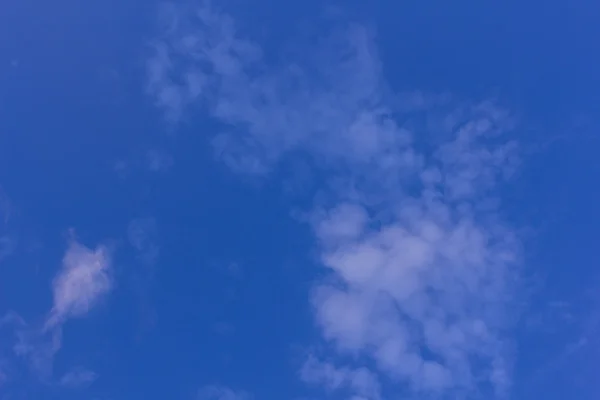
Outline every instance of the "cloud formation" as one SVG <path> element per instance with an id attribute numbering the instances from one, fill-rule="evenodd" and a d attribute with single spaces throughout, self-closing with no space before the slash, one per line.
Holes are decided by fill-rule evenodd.
<path id="1" fill-rule="evenodd" d="M 319 360 L 311 355 L 301 369 L 300 376 L 303 381 L 310 384 L 316 384 L 324 386 L 330 392 L 347 389 L 352 393 L 355 399 L 371 399 L 376 400 L 381 398 L 381 386 L 376 375 L 368 369 L 364 367 L 355 368 L 343 367 L 339 367 L 332 363 Z"/>
<path id="2" fill-rule="evenodd" d="M 107 248 L 100 246 L 93 250 L 72 240 L 62 260 L 61 268 L 52 282 L 53 294 L 53 306 L 41 328 L 27 326 L 23 320 L 15 314 L 11 314 L 7 321 L 17 325 L 16 333 L 17 341 L 13 348 L 16 355 L 27 360 L 30 368 L 41 381 L 50 382 L 53 374 L 53 364 L 55 355 L 62 348 L 63 326 L 68 319 L 81 317 L 88 313 L 112 288 L 111 265 L 110 255 Z M 74 382 L 74 378 L 84 378 L 86 374 L 74 376 L 66 376 L 65 384 Z"/>
<path id="3" fill-rule="evenodd" d="M 88 386 L 96 380 L 98 376 L 95 372 L 81 367 L 79 367 L 71 370 L 64 375 L 60 380 L 60 385 L 65 387 L 72 388 L 79 388 Z"/>
<path id="4" fill-rule="evenodd" d="M 54 357 L 60 349 L 62 345 L 62 330 L 60 326 L 48 332 L 41 332 L 35 328 L 27 326 L 16 331 L 17 341 L 13 348 L 15 354 L 19 357 L 21 357 L 27 361 L 28 366 L 37 378 L 44 382 L 50 382 L 53 372 Z"/>
<path id="5" fill-rule="evenodd" d="M 395 97 L 386 83 L 372 36 L 367 30 L 352 24 L 333 30 L 328 39 L 301 60 L 290 60 L 274 65 L 265 61 L 260 46 L 238 35 L 233 19 L 204 3 L 192 10 L 171 7 L 163 10 L 164 34 L 155 44 L 155 52 L 148 64 L 149 78 L 148 91 L 172 122 L 183 116 L 188 108 L 200 106 L 223 125 L 223 131 L 213 137 L 216 154 L 236 172 L 264 175 L 286 158 L 302 154 L 322 173 L 326 197 L 312 210 L 310 220 L 327 278 L 316 283 L 311 298 L 317 324 L 332 353 L 366 361 L 361 365 L 336 367 L 310 360 L 301 373 L 306 381 L 321 382 L 327 389 L 353 388 L 356 395 L 373 399 L 379 396 L 373 373 L 392 381 L 395 392 L 440 398 L 501 398 L 510 390 L 512 353 L 510 331 L 519 284 L 520 250 L 518 236 L 502 219 L 498 207 L 498 186 L 518 165 L 517 144 L 507 138 L 516 124 L 510 114 L 490 102 L 471 104 L 445 96 L 428 96 L 416 92 Z"/>
<path id="6" fill-rule="evenodd" d="M 62 324 L 65 320 L 83 316 L 100 300 L 110 291 L 113 286 L 110 268 L 111 264 L 108 250 L 104 247 L 100 246 L 93 250 L 73 241 L 69 246 L 64 256 L 61 269 L 53 281 L 53 296 L 54 302 L 49 316 L 45 324 L 44 330 L 50 330 Z"/>

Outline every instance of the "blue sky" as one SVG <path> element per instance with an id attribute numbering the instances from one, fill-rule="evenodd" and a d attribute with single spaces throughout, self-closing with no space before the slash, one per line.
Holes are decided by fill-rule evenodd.
<path id="1" fill-rule="evenodd" d="M 582 0 L 569 2 L 356 2 L 195 1 L 167 3 L 130 0 L 99 2 L 8 0 L 0 17 L 0 399 L 338 400 L 468 399 L 597 399 L 599 395 L 600 309 L 597 243 L 600 236 L 598 136 L 600 93 L 597 5 Z"/>

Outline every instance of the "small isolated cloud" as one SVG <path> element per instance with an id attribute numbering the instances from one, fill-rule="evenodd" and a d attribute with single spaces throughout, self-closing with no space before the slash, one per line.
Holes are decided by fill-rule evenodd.
<path id="1" fill-rule="evenodd" d="M 66 373 L 60 380 L 60 385 L 65 387 L 72 388 L 78 388 L 85 387 L 90 385 L 97 379 L 98 375 L 94 372 L 84 368 L 80 367 L 72 370 Z"/>
<path id="2" fill-rule="evenodd" d="M 54 304 L 45 325 L 44 330 L 50 330 L 62 324 L 65 320 L 83 316 L 112 289 L 113 284 L 111 274 L 111 262 L 107 247 L 100 246 L 93 250 L 73 241 L 69 246 L 63 258 L 61 269 L 53 281 L 53 292 Z"/>
<path id="3" fill-rule="evenodd" d="M 193 11 L 171 7 L 164 14 L 166 28 L 148 65 L 149 75 L 148 91 L 170 120 L 179 119 L 188 107 L 199 106 L 228 128 L 212 140 L 217 155 L 237 173 L 265 174 L 277 167 L 282 159 L 301 153 L 318 169 L 324 195 L 315 200 L 321 206 L 309 212 L 319 258 L 327 277 L 316 282 L 311 297 L 316 322 L 326 347 L 341 359 L 362 360 L 354 365 L 310 361 L 301 373 L 304 379 L 331 389 L 346 388 L 358 396 L 376 398 L 376 377 L 389 381 L 396 394 L 432 398 L 499 398 L 511 389 L 512 323 L 519 310 L 514 306 L 519 294 L 520 248 L 517 232 L 504 222 L 499 211 L 499 184 L 518 167 L 518 146 L 509 137 L 516 123 L 509 113 L 491 102 L 471 103 L 458 101 L 449 96 L 431 96 L 420 93 L 391 97 L 371 33 L 362 27 L 350 24 L 334 32 L 302 59 L 280 65 L 267 62 L 259 45 L 239 35 L 231 17 L 203 2 Z"/>
<path id="4" fill-rule="evenodd" d="M 108 249 L 100 245 L 93 250 L 74 241 L 71 241 L 63 258 L 61 268 L 52 282 L 53 294 L 53 306 L 42 328 L 27 326 L 19 316 L 13 313 L 8 315 L 0 320 L 0 325 L 9 324 L 17 325 L 15 331 L 17 340 L 13 348 L 15 354 L 25 359 L 36 376 L 43 381 L 50 382 L 53 374 L 53 364 L 55 355 L 62 348 L 62 336 L 63 325 L 68 319 L 81 317 L 88 313 L 112 288 L 111 265 Z M 76 378 L 89 379 L 90 373 L 82 370 L 74 370 L 72 375 L 67 374 L 60 382 L 73 383 Z"/>
<path id="5" fill-rule="evenodd" d="M 203 388 L 198 391 L 197 399 L 200 400 L 251 400 L 252 396 L 245 392 L 232 389 L 224 386 L 216 385 L 211 385 Z"/>

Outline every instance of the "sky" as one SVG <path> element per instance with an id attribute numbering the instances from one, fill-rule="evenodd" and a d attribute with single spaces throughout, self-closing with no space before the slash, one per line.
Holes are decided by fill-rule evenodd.
<path id="1" fill-rule="evenodd" d="M 7 0 L 0 7 L 0 400 L 324 400 L 465 400 L 600 399 L 600 273 L 598 269 L 600 145 L 600 52 L 598 48 L 600 6 L 591 1 L 342 1 L 206 0 L 165 2 L 151 0 L 61 1 Z"/>

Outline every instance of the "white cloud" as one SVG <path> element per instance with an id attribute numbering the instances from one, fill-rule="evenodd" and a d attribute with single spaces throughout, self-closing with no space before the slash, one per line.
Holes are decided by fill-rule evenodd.
<path id="1" fill-rule="evenodd" d="M 53 306 L 41 330 L 35 327 L 29 327 L 16 313 L 9 314 L 0 320 L 0 325 L 8 323 L 18 326 L 15 332 L 17 340 L 13 348 L 15 354 L 27 360 L 30 367 L 37 377 L 43 381 L 50 382 L 53 372 L 53 364 L 56 353 L 61 349 L 63 324 L 69 319 L 83 316 L 104 296 L 112 289 L 112 280 L 110 270 L 110 258 L 106 247 L 98 246 L 94 251 L 72 240 L 63 258 L 61 268 L 53 281 Z M 66 375 L 60 383 L 65 384 L 74 384 L 74 378 L 89 378 L 89 373 L 79 370 L 70 375 Z"/>
<path id="2" fill-rule="evenodd" d="M 62 267 L 53 282 L 53 292 L 54 304 L 43 330 L 49 330 L 61 325 L 68 318 L 80 317 L 84 315 L 111 290 L 113 285 L 110 268 L 111 264 L 108 250 L 104 247 L 100 246 L 93 250 L 73 241 L 69 246 L 62 262 Z"/>
<path id="3" fill-rule="evenodd" d="M 477 386 L 480 379 L 489 379 L 500 391 L 506 382 L 500 382 L 508 373 L 502 331 L 508 321 L 505 317 L 514 277 L 511 266 L 518 254 L 510 233 L 497 227 L 478 226 L 471 216 L 456 217 L 454 211 L 446 207 L 440 210 L 449 217 L 441 219 L 421 203 L 422 209 L 400 208 L 400 215 L 376 230 L 365 229 L 352 238 L 341 241 L 328 239 L 321 242 L 324 249 L 322 259 L 338 279 L 337 284 L 324 283 L 316 289 L 313 299 L 318 321 L 326 338 L 333 341 L 341 352 L 365 352 L 373 357 L 380 369 L 387 372 L 390 376 L 410 383 L 416 388 L 436 391 L 455 389 L 467 390 Z"/>
<path id="4" fill-rule="evenodd" d="M 181 115 L 187 106 L 197 101 L 206 105 L 212 116 L 226 123 L 228 127 L 213 140 L 215 151 L 233 168 L 244 173 L 263 173 L 286 152 L 292 149 L 303 148 L 320 156 L 327 156 L 320 161 L 330 163 L 371 165 L 391 171 L 416 162 L 409 147 L 407 132 L 398 131 L 381 100 L 379 67 L 368 32 L 356 26 L 348 33 L 350 40 L 340 38 L 332 43 L 337 53 L 341 53 L 351 61 L 341 64 L 330 56 L 320 78 L 331 80 L 334 91 L 325 90 L 294 65 L 286 65 L 265 71 L 259 46 L 237 36 L 234 22 L 226 15 L 215 12 L 205 3 L 196 10 L 170 9 L 164 19 L 168 21 L 164 40 L 155 42 L 156 51 L 148 63 L 149 78 L 148 91 L 168 115 Z M 190 84 L 190 76 L 203 85 Z M 248 135 L 238 135 L 240 130 L 247 131 Z M 338 140 L 341 134 L 345 135 L 345 141 Z M 368 108 L 363 112 L 357 105 Z"/>
<path id="5" fill-rule="evenodd" d="M 520 245 L 516 234 L 500 217 L 496 190 L 501 179 L 511 174 L 518 162 L 516 144 L 504 137 L 516 124 L 508 113 L 488 102 L 476 104 L 460 103 L 447 96 L 434 97 L 416 93 L 392 98 L 383 78 L 382 69 L 369 32 L 355 25 L 334 32 L 330 39 L 303 60 L 272 66 L 262 59 L 260 46 L 238 36 L 232 19 L 203 4 L 194 12 L 170 9 L 165 36 L 156 44 L 157 54 L 149 61 L 149 91 L 170 117 L 184 115 L 185 108 L 200 104 L 227 128 L 213 140 L 218 155 L 237 172 L 265 174 L 288 153 L 303 153 L 320 169 L 329 196 L 310 218 L 323 265 L 330 274 L 326 280 L 317 283 L 311 299 L 323 337 L 339 355 L 353 355 L 370 361 L 364 367 L 393 381 L 397 392 L 439 396 L 499 398 L 510 389 L 512 303 L 518 291 Z M 308 375 L 328 387 L 350 384 L 352 367 L 315 366 Z"/>
<path id="6" fill-rule="evenodd" d="M 66 373 L 60 380 L 60 385 L 71 388 L 79 388 L 91 385 L 97 379 L 98 375 L 94 372 L 85 368 L 79 367 L 80 368 L 75 368 Z"/>

